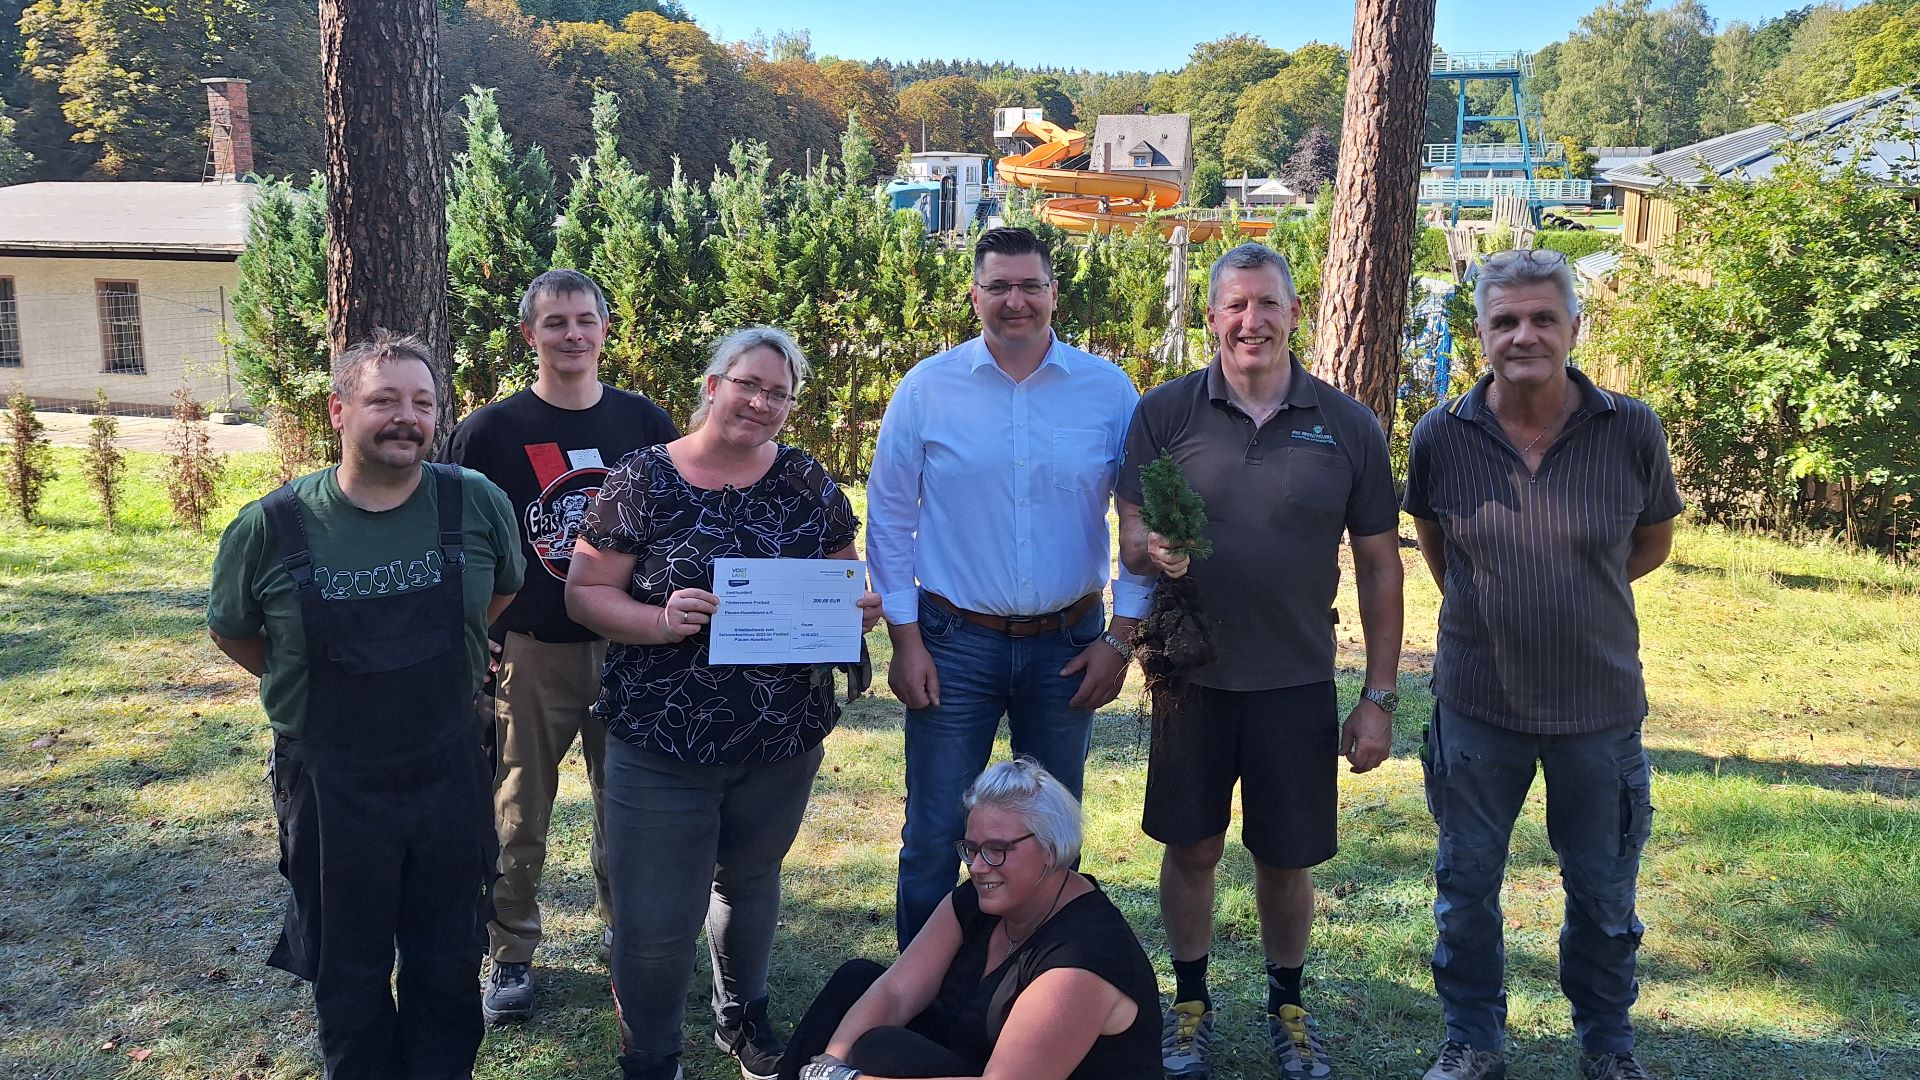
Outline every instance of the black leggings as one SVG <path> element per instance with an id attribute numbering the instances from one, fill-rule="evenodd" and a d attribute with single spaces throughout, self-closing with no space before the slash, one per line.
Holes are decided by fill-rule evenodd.
<path id="1" fill-rule="evenodd" d="M 909 1028 L 888 1026 L 872 1029 L 860 1037 L 848 1053 L 848 1064 L 863 1072 L 885 1077 L 914 1078 L 978 1075 L 979 1068 L 946 1047 Z M 872 960 L 856 959 L 842 965 L 818 994 L 793 1033 L 778 1073 L 780 1080 L 797 1080 L 799 1070 L 824 1050 L 848 1011 L 886 970 Z"/>

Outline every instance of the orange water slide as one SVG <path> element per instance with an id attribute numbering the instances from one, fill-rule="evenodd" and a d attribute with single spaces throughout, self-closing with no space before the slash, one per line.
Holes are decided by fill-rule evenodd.
<path id="1" fill-rule="evenodd" d="M 1042 120 L 1027 120 L 1014 129 L 1014 135 L 1038 141 L 1032 150 L 1002 158 L 996 167 L 1000 178 L 1008 187 L 1035 188 L 1055 196 L 1038 205 L 1038 216 L 1055 226 L 1074 233 L 1134 231 L 1149 211 L 1170 209 L 1179 203 L 1183 193 L 1179 184 L 1166 180 L 1115 173 L 1053 168 L 1057 163 L 1084 154 L 1088 135 Z M 1158 219 L 1157 224 L 1169 237 L 1176 227 L 1186 226 L 1190 241 L 1206 241 L 1220 234 L 1222 222 L 1168 217 Z M 1260 236 L 1272 228 L 1269 222 L 1249 221 L 1240 223 L 1241 232 Z"/>

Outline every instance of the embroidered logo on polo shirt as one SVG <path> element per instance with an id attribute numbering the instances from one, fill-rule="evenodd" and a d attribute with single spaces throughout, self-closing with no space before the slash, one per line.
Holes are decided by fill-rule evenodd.
<path id="1" fill-rule="evenodd" d="M 1335 440 L 1331 435 L 1326 433 L 1322 425 L 1315 425 L 1311 431 L 1296 430 L 1290 431 L 1290 437 L 1323 445 L 1335 445 Z"/>

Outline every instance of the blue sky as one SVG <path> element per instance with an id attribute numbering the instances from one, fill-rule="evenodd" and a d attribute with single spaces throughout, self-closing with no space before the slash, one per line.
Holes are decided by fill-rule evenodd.
<path id="1" fill-rule="evenodd" d="M 1221 3 L 1118 0 L 1072 7 L 1099 17 L 1060 17 L 1024 12 L 1015 4 L 953 0 L 937 3 L 867 0 L 680 0 L 708 32 L 729 40 L 790 30 L 809 30 L 816 54 L 851 58 L 1004 60 L 1020 65 L 1107 70 L 1167 70 L 1182 67 L 1195 44 L 1234 33 L 1256 34 L 1275 46 L 1291 49 L 1314 40 L 1347 44 L 1351 38 L 1352 3 L 1317 4 L 1298 0 L 1245 0 Z M 1548 0 L 1438 0 L 1436 41 L 1451 51 L 1534 48 L 1565 37 L 1597 2 Z M 1758 22 L 1799 5 L 1791 0 L 1704 0 L 1708 10 L 1722 25 L 1735 20 Z"/>

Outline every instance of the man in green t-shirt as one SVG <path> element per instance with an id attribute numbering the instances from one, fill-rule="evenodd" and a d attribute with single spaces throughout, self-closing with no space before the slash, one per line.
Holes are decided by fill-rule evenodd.
<path id="1" fill-rule="evenodd" d="M 427 463 L 437 403 L 431 352 L 416 339 L 381 335 L 342 354 L 328 408 L 341 440 L 341 465 L 304 476 L 244 508 L 223 535 L 213 568 L 208 618 L 212 638 L 230 658 L 261 678 L 261 699 L 276 736 L 270 769 L 289 899 L 284 929 L 268 963 L 313 982 L 319 1038 L 329 1079 L 470 1077 L 483 1029 L 476 976 L 494 864 L 490 767 L 471 702 L 487 666 L 486 628 L 519 589 L 525 572 L 516 527 L 505 495 L 477 472 Z"/>

